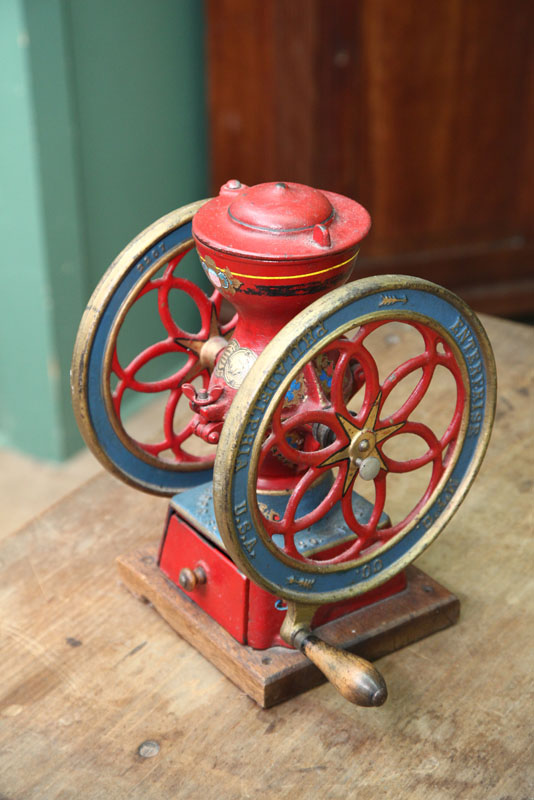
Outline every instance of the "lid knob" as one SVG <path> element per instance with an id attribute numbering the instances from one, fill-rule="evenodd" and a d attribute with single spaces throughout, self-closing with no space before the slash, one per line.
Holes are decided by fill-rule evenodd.
<path id="1" fill-rule="evenodd" d="M 218 195 L 225 196 L 231 196 L 236 194 L 242 189 L 247 187 L 241 183 L 238 179 L 229 179 L 223 186 L 222 185 Z"/>

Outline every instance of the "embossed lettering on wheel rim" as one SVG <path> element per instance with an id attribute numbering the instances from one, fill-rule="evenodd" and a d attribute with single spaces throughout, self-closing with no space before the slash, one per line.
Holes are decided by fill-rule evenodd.
<path id="1" fill-rule="evenodd" d="M 480 463 L 490 431 L 494 401 L 494 369 L 488 341 L 475 316 L 457 297 L 424 281 L 391 277 L 380 282 L 371 278 L 338 290 L 314 304 L 283 330 L 259 365 L 250 372 L 242 398 L 251 408 L 238 429 L 233 458 L 225 462 L 231 476 L 224 501 L 218 501 L 218 464 L 215 469 L 216 513 L 227 545 L 239 564 L 266 588 L 298 600 L 327 599 L 354 595 L 381 583 L 412 560 L 437 535 L 461 501 Z M 352 513 L 352 487 L 355 475 L 346 485 L 349 463 L 336 463 L 339 470 L 324 501 L 310 515 L 294 520 L 300 496 L 324 470 L 332 467 L 336 452 L 346 449 L 351 422 L 357 429 L 368 418 L 373 405 L 377 407 L 375 433 L 392 428 L 391 437 L 408 432 L 422 437 L 429 447 L 423 457 L 402 463 L 386 456 L 379 441 L 377 451 L 385 466 L 375 480 L 376 494 L 372 517 L 365 526 L 359 524 Z M 257 508 L 254 484 L 263 453 L 275 443 L 287 459 L 295 455 L 286 440 L 287 432 L 300 425 L 323 421 L 336 433 L 336 441 L 323 450 L 303 454 L 308 465 L 281 520 L 266 519 Z M 341 353 L 332 378 L 332 409 L 302 413 L 301 418 L 282 418 L 283 397 L 295 376 L 316 353 L 335 346 Z M 378 382 L 377 372 L 363 346 L 370 331 L 393 319 L 417 327 L 425 340 L 424 353 L 400 365 L 393 380 Z M 324 561 L 303 558 L 294 547 L 294 534 L 322 516 L 337 502 L 341 502 L 345 522 L 358 536 L 345 550 Z M 388 471 L 407 472 L 432 463 L 430 484 L 405 518 L 396 522 L 389 531 L 376 531 L 376 523 L 385 504 Z M 437 364 L 451 370 L 457 389 L 457 401 L 447 431 L 438 439 L 430 429 L 409 419 L 430 384 Z M 365 396 L 357 416 L 347 418 L 341 391 L 343 368 L 351 357 L 359 360 L 366 374 Z M 405 404 L 382 421 L 379 411 L 398 381 L 415 370 L 422 369 L 422 376 Z M 339 336 L 356 325 L 362 326 L 353 343 L 339 342 Z M 402 289 L 401 311 L 383 301 Z M 284 537 L 284 553 L 274 544 L 270 537 L 277 533 Z M 256 372 L 267 376 L 256 389 L 252 384 Z M 222 521 L 223 507 L 229 522 Z M 244 476 L 250 471 L 249 486 Z"/>

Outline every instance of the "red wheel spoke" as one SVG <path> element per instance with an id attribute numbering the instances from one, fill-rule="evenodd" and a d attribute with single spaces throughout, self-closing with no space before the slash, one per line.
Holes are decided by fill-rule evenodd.
<path id="1" fill-rule="evenodd" d="M 299 481 L 292 493 L 285 512 L 283 520 L 284 524 L 288 528 L 294 533 L 298 532 L 312 525 L 321 519 L 332 509 L 336 502 L 340 499 L 343 482 L 338 475 L 325 498 L 319 504 L 316 508 L 306 514 L 299 517 L 295 520 L 295 515 L 298 509 L 299 504 L 310 487 L 322 473 L 316 469 L 310 468 Z"/>
<path id="2" fill-rule="evenodd" d="M 365 527 L 358 522 L 354 514 L 352 502 L 352 488 L 343 495 L 341 503 L 343 517 L 349 529 L 356 534 L 357 539 L 342 553 L 343 561 L 347 559 L 356 557 L 364 546 L 367 533 Z M 338 557 L 339 561 L 342 559 Z"/>
<path id="3" fill-rule="evenodd" d="M 374 532 L 384 508 L 386 493 L 386 474 L 382 470 L 374 481 L 375 489 L 375 500 L 369 521 L 365 524 L 358 522 L 354 513 L 353 504 L 353 492 L 352 488 L 343 495 L 342 507 L 344 519 L 350 529 L 355 533 L 363 540 L 367 539 L 370 532 Z"/>
<path id="4" fill-rule="evenodd" d="M 292 532 L 284 535 L 284 551 L 287 555 L 299 560 L 302 560 L 302 558 L 296 547 Z"/>
<path id="5" fill-rule="evenodd" d="M 177 463 L 196 463 L 213 461 L 213 456 L 199 457 L 182 450 L 182 444 L 194 434 L 196 426 L 190 411 L 187 419 L 177 421 L 176 416 L 182 385 L 200 375 L 205 389 L 209 381 L 209 375 L 200 365 L 197 352 L 201 345 L 189 346 L 196 342 L 202 343 L 215 334 L 228 335 L 235 326 L 237 315 L 221 326 L 218 321 L 223 300 L 222 295 L 215 289 L 209 297 L 193 282 L 177 273 L 182 259 L 189 250 L 185 250 L 169 261 L 164 270 L 140 287 L 134 302 L 152 292 L 157 292 L 157 306 L 161 322 L 169 337 L 145 348 L 125 366 L 120 364 L 115 344 L 112 359 L 111 373 L 118 379 L 112 393 L 112 404 L 115 412 L 120 421 L 123 399 L 127 390 L 138 393 L 155 395 L 164 392 L 169 392 L 163 415 L 164 440 L 156 443 L 145 443 L 133 439 L 137 446 L 154 457 L 165 451 L 171 451 Z M 200 330 L 194 333 L 187 331 L 173 315 L 170 305 L 170 299 L 176 292 L 186 296 L 197 306 L 200 317 Z M 170 375 L 153 380 L 141 380 L 136 377 L 141 369 L 162 356 L 168 356 L 173 353 L 181 360 L 186 356 L 185 362 Z M 169 362 L 165 360 L 165 372 Z"/>
<path id="6" fill-rule="evenodd" d="M 261 449 L 266 451 L 275 447 L 288 461 L 300 466 L 317 466 L 335 449 L 332 445 L 321 450 L 311 435 L 312 423 L 323 424 L 331 428 L 337 433 L 338 437 L 342 437 L 342 429 L 333 411 L 325 409 L 310 411 L 303 411 L 293 415 L 286 420 L 280 420 L 282 410 L 280 406 L 275 413 L 272 419 L 272 432 Z M 314 450 L 303 450 L 292 447 L 287 440 L 288 435 L 293 431 L 297 431 L 306 435 L 308 442 L 313 442 Z"/>
<path id="7" fill-rule="evenodd" d="M 327 407 L 329 404 L 325 396 L 314 367 L 312 363 L 308 362 L 305 366 L 303 371 L 304 381 L 306 386 L 308 399 L 319 407 Z"/>
<path id="8" fill-rule="evenodd" d="M 181 390 L 178 388 L 171 392 L 165 407 L 163 423 L 164 434 L 170 448 L 176 439 L 175 433 L 173 429 L 174 416 L 181 394 Z"/>
<path id="9" fill-rule="evenodd" d="M 128 388 L 138 392 L 147 393 L 156 393 L 170 389 L 192 377 L 197 361 L 196 355 L 188 352 L 188 360 L 179 370 L 167 378 L 153 381 L 139 381 L 134 378 L 138 371 L 152 360 L 167 353 L 184 353 L 172 340 L 166 340 L 150 346 L 141 353 L 122 371 L 123 375 L 122 379 Z"/>
<path id="10" fill-rule="evenodd" d="M 380 537 L 383 541 L 387 541 L 392 538 L 400 532 L 413 520 L 429 499 L 436 489 L 443 474 L 444 470 L 441 458 L 436 457 L 433 462 L 432 470 L 428 485 L 424 493 L 419 501 L 406 516 L 406 517 L 389 528 L 387 528 L 380 532 Z"/>
<path id="11" fill-rule="evenodd" d="M 457 390 L 457 397 L 455 409 L 451 420 L 447 428 L 440 441 L 443 448 L 444 448 L 458 437 L 460 431 L 466 400 L 466 394 L 465 387 L 461 378 L 461 375 L 454 370 L 451 370 L 455 378 Z"/>
<path id="12" fill-rule="evenodd" d="M 157 456 L 162 452 L 168 448 L 167 442 L 151 443 L 142 442 L 138 440 L 134 440 L 137 446 L 147 453 L 152 455 Z"/>
<path id="13" fill-rule="evenodd" d="M 359 335 L 353 340 L 338 340 L 328 347 L 331 349 L 337 349 L 341 352 L 334 368 L 331 389 L 331 401 L 337 413 L 347 417 L 350 413 L 347 408 L 344 396 L 344 383 L 347 371 L 350 367 L 351 362 L 358 362 L 359 370 L 363 373 L 364 395 L 361 407 L 355 419 L 356 424 L 367 415 L 373 403 L 380 388 L 378 369 L 371 353 L 362 345 L 361 341 L 368 332 L 361 329 Z M 359 385 L 355 391 L 359 391 Z"/>
<path id="14" fill-rule="evenodd" d="M 384 321 L 378 321 L 376 322 L 370 322 L 366 323 L 359 328 L 353 338 L 348 340 L 354 344 L 359 345 L 364 341 L 364 339 L 377 329 L 381 327 L 385 324 Z"/>
<path id="15" fill-rule="evenodd" d="M 173 453 L 176 462 L 194 464 L 205 461 L 206 459 L 191 454 L 179 447 L 173 448 Z M 163 442 L 156 444 L 148 444 L 134 440 L 137 446 L 147 453 L 156 457 L 160 456 L 161 453 L 171 448 L 168 447 L 167 442 Z"/>
<path id="16" fill-rule="evenodd" d="M 161 320 L 168 334 L 173 338 L 198 338 L 207 337 L 209 332 L 212 304 L 200 288 L 187 279 L 176 278 L 171 281 L 168 281 L 161 286 L 158 291 L 158 307 Z M 175 321 L 169 308 L 169 294 L 172 288 L 175 290 L 180 289 L 186 294 L 192 298 L 197 306 L 201 319 L 201 328 L 199 332 L 195 333 L 191 333 L 178 325 Z"/>
<path id="17" fill-rule="evenodd" d="M 404 377 L 422 367 L 424 373 L 407 399 L 400 408 L 392 414 L 388 415 L 387 419 L 390 424 L 395 424 L 405 420 L 412 414 L 424 397 L 427 391 L 433 376 L 436 364 L 427 362 L 424 356 L 420 356 L 409 361 L 404 364 L 388 377 L 384 383 L 384 387 L 382 395 L 383 402 L 391 392 Z"/>
<path id="18" fill-rule="evenodd" d="M 194 427 L 193 420 L 190 419 L 181 430 L 177 432 L 173 430 L 173 422 L 174 416 L 179 399 L 182 391 L 178 388 L 170 393 L 168 400 L 165 407 L 164 418 L 164 440 L 157 443 L 148 443 L 135 440 L 137 445 L 146 452 L 157 457 L 162 451 L 171 450 L 174 456 L 176 461 L 186 461 L 192 463 L 204 460 L 202 458 L 185 452 L 181 449 L 181 444 L 189 438 L 194 433 Z"/>
<path id="19" fill-rule="evenodd" d="M 343 351 L 340 355 L 334 368 L 331 387 L 331 400 L 336 410 L 340 413 L 346 412 L 343 389 L 343 384 L 345 372 L 349 365 L 351 357 L 350 353 L 347 351 Z"/>
<path id="20" fill-rule="evenodd" d="M 430 428 L 422 423 L 411 422 L 407 422 L 398 432 L 390 437 L 388 442 L 395 436 L 406 434 L 413 434 L 421 437 L 428 445 L 428 450 L 421 456 L 403 461 L 396 460 L 388 456 L 384 453 L 382 448 L 381 453 L 388 470 L 393 473 L 404 473 L 413 471 L 422 467 L 436 459 L 441 458 L 443 450 L 443 447 Z"/>
<path id="21" fill-rule="evenodd" d="M 362 368 L 365 377 L 364 392 L 364 396 L 361 407 L 354 420 L 356 425 L 361 424 L 365 419 L 369 413 L 372 406 L 373 405 L 380 390 L 379 375 L 377 366 L 372 355 L 365 347 L 361 346 L 357 352 L 357 358 Z"/>
<path id="22" fill-rule="evenodd" d="M 345 521 L 349 528 L 356 534 L 357 538 L 340 553 L 328 559 L 321 559 L 320 564 L 327 565 L 341 563 L 356 558 L 365 549 L 375 543 L 380 534 L 376 529 L 384 509 L 386 496 L 386 474 L 382 471 L 375 481 L 375 503 L 369 521 L 364 525 L 360 524 L 356 519 L 353 508 L 353 493 L 350 491 L 345 494 L 342 500 L 342 510 Z"/>
<path id="23" fill-rule="evenodd" d="M 193 435 L 195 426 L 193 418 L 187 420 L 180 430 L 176 430 L 174 426 L 176 408 L 181 395 L 181 389 L 176 389 L 171 395 L 165 409 L 164 420 L 164 431 L 169 447 L 177 457 L 182 453 L 181 444 Z M 191 457 L 200 460 L 195 457 Z"/>
<path id="24" fill-rule="evenodd" d="M 460 431 L 464 408 L 464 398 L 459 393 L 457 404 L 451 421 L 440 441 L 442 448 L 444 448 L 457 438 Z"/>
<path id="25" fill-rule="evenodd" d="M 278 520 L 271 521 L 270 528 L 271 533 L 286 533 L 290 530 L 294 533 L 298 532 L 295 526 L 295 514 L 298 506 L 307 491 L 321 473 L 313 468 L 309 468 L 302 476 L 295 487 L 294 487 L 282 518 Z"/>
<path id="26" fill-rule="evenodd" d="M 386 498 L 386 474 L 382 469 L 374 482 L 375 488 L 375 503 L 369 521 L 364 526 L 369 533 L 374 533 L 379 523 L 381 515 L 383 514 Z"/>
<path id="27" fill-rule="evenodd" d="M 111 370 L 116 374 L 119 379 L 124 379 L 125 375 L 123 370 L 119 362 L 117 354 L 117 348 L 115 347 L 113 351 L 112 359 L 112 363 Z"/>

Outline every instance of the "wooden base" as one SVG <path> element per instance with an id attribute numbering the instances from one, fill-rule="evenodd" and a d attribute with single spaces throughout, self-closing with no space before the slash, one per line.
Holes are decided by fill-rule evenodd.
<path id="1" fill-rule="evenodd" d="M 324 675 L 300 652 L 280 647 L 259 651 L 240 644 L 170 581 L 157 567 L 157 547 L 149 547 L 117 559 L 121 579 L 130 591 L 142 599 L 151 603 L 172 628 L 191 644 L 239 687 L 265 709 L 325 682 Z M 458 621 L 460 604 L 458 598 L 417 568 L 411 566 L 406 570 L 408 584 L 405 591 L 321 626 L 316 632 L 326 641 L 356 653 L 369 660 L 374 660 L 449 626 Z"/>

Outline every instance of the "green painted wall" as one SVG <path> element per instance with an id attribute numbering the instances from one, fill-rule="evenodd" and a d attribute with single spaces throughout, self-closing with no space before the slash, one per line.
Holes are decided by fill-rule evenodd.
<path id="1" fill-rule="evenodd" d="M 71 411 L 68 375 L 73 344 L 81 314 L 90 294 L 112 259 L 133 236 L 163 213 L 206 195 L 206 166 L 202 3 L 193 0 L 2 0 L 0 7 L 0 48 L 3 64 L 0 73 L 0 129 L 0 157 L 3 191 L 0 201 L 3 288 L 0 297 L 0 435 L 3 442 L 43 457 L 59 459 L 71 454 L 81 443 Z"/>
<path id="2" fill-rule="evenodd" d="M 0 5 L 0 51 L 2 58 L 0 73 L 0 95 L 2 99 L 0 134 L 0 172 L 2 176 L 0 193 L 0 239 L 2 246 L 0 309 L 0 418 L 3 443 L 15 444 L 39 455 L 58 455 L 61 423 L 58 413 L 58 368 L 54 358 L 55 347 L 51 323 L 52 313 L 45 250 L 45 238 L 40 191 L 38 144 L 35 135 L 33 101 L 28 59 L 28 39 L 23 11 L 20 3 L 8 0 Z"/>

